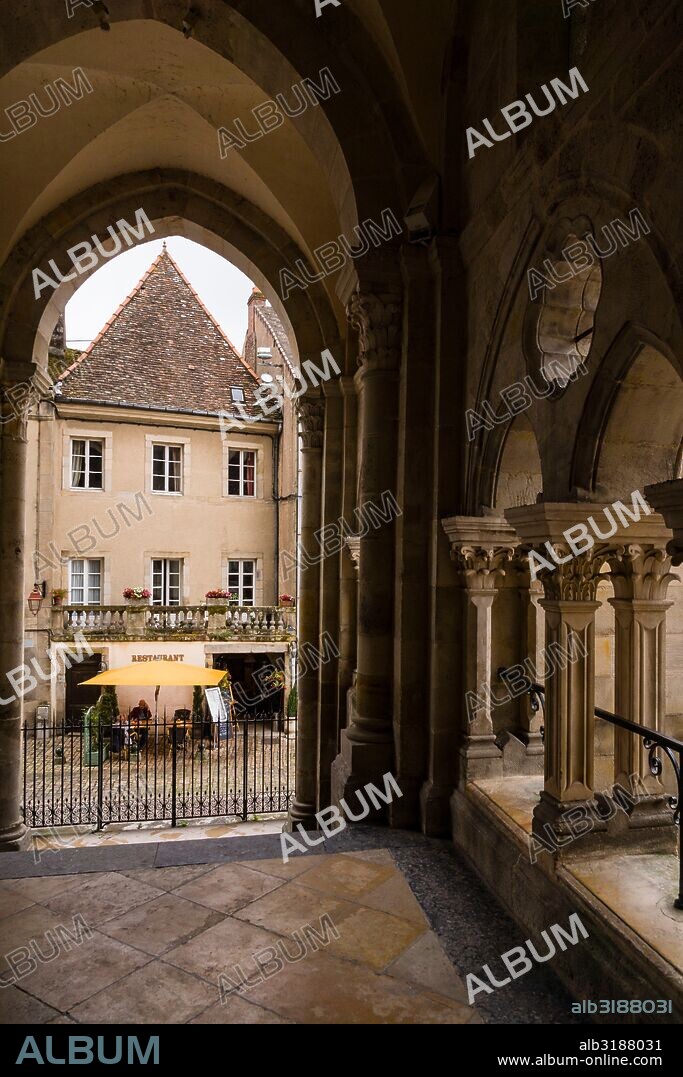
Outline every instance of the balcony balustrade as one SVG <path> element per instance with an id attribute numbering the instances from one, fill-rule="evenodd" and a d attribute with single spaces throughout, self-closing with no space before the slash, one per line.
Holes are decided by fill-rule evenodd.
<path id="1" fill-rule="evenodd" d="M 216 605 L 156 606 L 130 604 L 126 605 L 89 607 L 72 605 L 54 607 L 50 610 L 52 635 L 55 640 L 71 640 L 77 632 L 88 638 L 124 640 L 122 639 L 169 639 L 238 640 L 249 641 L 268 640 L 289 641 L 296 637 L 296 613 L 292 607 L 262 606 Z"/>

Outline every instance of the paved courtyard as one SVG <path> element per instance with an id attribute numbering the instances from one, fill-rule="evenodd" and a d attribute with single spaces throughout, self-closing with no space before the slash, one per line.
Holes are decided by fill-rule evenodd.
<path id="1" fill-rule="evenodd" d="M 29 853 L 5 854 L 0 869 L 7 877 L 0 884 L 0 974 L 7 985 L 0 993 L 2 1023 L 223 1023 L 454 1024 L 516 1021 L 518 1011 L 525 1014 L 524 1023 L 570 1019 L 570 1001 L 555 978 L 538 970 L 515 986 L 514 994 L 500 990 L 480 1007 L 468 1006 L 464 975 L 510 946 L 520 931 L 487 899 L 476 881 L 445 844 L 414 835 L 360 828 L 284 865 L 276 834 L 73 849 L 45 854 L 37 865 Z M 428 863 L 430 884 L 425 894 L 419 891 Z"/>

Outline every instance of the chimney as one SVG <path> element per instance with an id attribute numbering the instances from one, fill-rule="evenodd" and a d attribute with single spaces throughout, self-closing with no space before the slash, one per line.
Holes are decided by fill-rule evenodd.
<path id="1" fill-rule="evenodd" d="M 257 304 L 261 305 L 266 303 L 265 295 L 255 286 L 254 287 L 248 301 L 248 334 L 254 334 L 255 330 L 255 305 Z"/>

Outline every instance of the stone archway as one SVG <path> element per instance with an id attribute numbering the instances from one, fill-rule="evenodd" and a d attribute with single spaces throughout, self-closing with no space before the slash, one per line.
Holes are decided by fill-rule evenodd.
<path id="1" fill-rule="evenodd" d="M 3 268 L 6 300 L 1 312 L 3 375 L 6 386 L 30 380 L 37 368 L 46 366 L 48 345 L 56 320 L 76 288 L 100 266 L 95 266 L 76 280 L 63 282 L 49 297 L 45 292 L 35 299 L 31 270 L 93 234 L 106 235 L 106 224 L 121 218 L 132 221 L 142 202 L 160 237 L 181 231 L 230 256 L 255 277 L 277 304 L 297 341 L 300 357 L 319 357 L 324 348 L 336 348 L 343 365 L 339 321 L 321 288 L 295 292 L 285 304 L 278 300 L 273 283 L 285 257 L 301 254 L 277 226 L 254 208 L 200 177 L 176 174 L 160 184 L 157 175 L 128 176 L 117 183 L 115 195 L 104 185 L 80 195 L 26 235 Z M 24 423 L 17 420 L 3 422 L 0 434 L 2 472 L 0 482 L 4 510 L 0 532 L 0 559 L 4 589 L 0 598 L 0 666 L 5 671 L 16 670 L 22 663 L 24 595 L 23 566 L 26 447 Z M 19 810 L 21 701 L 15 698 L 6 708 L 0 726 L 0 778 L 4 791 L 0 821 L 0 847 L 20 847 L 25 833 Z M 315 726 L 316 673 L 300 687 L 301 741 L 297 789 L 307 791 L 315 780 L 315 741 L 310 735 Z M 302 582 L 300 638 L 317 642 L 317 621 L 310 611 L 317 612 L 319 597 L 314 573 Z M 303 466 L 309 474 L 309 496 L 304 507 L 305 526 L 314 531 L 320 515 L 320 468 Z M 10 698 L 5 673 L 1 698 Z"/>

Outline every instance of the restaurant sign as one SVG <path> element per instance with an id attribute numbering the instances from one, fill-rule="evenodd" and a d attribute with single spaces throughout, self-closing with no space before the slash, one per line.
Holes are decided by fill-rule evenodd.
<path id="1" fill-rule="evenodd" d="M 147 654 L 145 655 L 132 655 L 132 663 L 141 662 L 160 661 L 162 660 L 180 662 L 184 661 L 184 654 L 161 654 L 155 655 Z"/>

